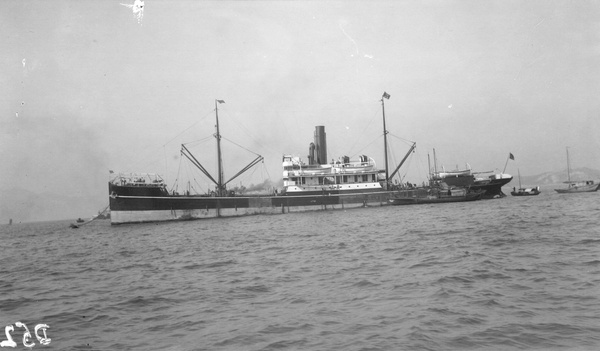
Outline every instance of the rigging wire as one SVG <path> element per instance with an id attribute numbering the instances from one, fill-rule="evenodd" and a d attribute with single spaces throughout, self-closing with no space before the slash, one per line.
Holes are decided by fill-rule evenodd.
<path id="1" fill-rule="evenodd" d="M 350 159 L 351 158 L 358 155 L 360 153 L 365 149 L 369 147 L 369 146 L 373 144 L 377 141 L 383 136 L 381 135 L 374 139 L 368 144 L 363 147 L 363 148 L 359 150 L 355 153 L 350 155 Z"/>
<path id="2" fill-rule="evenodd" d="M 234 115 L 230 114 L 227 110 L 227 109 L 222 108 L 218 111 L 224 111 L 224 113 L 225 117 L 229 117 L 230 118 L 225 120 L 230 121 L 234 123 L 239 127 L 241 127 L 237 129 L 240 130 L 244 132 L 250 139 L 262 149 L 265 150 L 270 150 L 273 152 L 277 152 L 277 150 L 268 147 L 263 144 L 260 139 L 258 139 L 250 133 L 250 129 L 247 127 L 237 119 L 236 119 Z M 253 152 L 247 149 L 246 149 L 247 151 L 251 152 Z M 224 139 L 223 135 L 222 138 Z"/>
<path id="3" fill-rule="evenodd" d="M 272 180 L 272 179 L 268 171 L 268 169 L 265 165 L 264 161 L 263 159 L 262 166 L 262 171 L 266 172 L 267 176 L 267 179 Z"/>
<path id="4" fill-rule="evenodd" d="M 222 136 L 221 137 L 221 138 L 247 151 L 257 156 L 262 156 L 258 154 L 238 144 Z"/>
<path id="5" fill-rule="evenodd" d="M 418 175 L 419 179 L 424 179 L 429 180 L 429 171 L 425 172 L 426 176 L 423 178 L 423 172 L 422 168 L 424 167 L 422 164 L 422 158 L 420 152 L 416 149 L 415 148 L 416 157 L 415 155 L 417 166 L 417 177 Z"/>
<path id="6" fill-rule="evenodd" d="M 198 124 L 206 119 L 214 110 L 211 110 L 204 115 L 200 120 L 194 123 L 178 134 L 163 144 L 152 149 L 149 149 L 149 152 L 144 157 L 140 159 L 139 154 L 131 155 L 125 164 L 129 165 L 130 169 L 137 169 L 151 166 L 157 164 L 157 162 L 161 162 L 156 160 L 156 155 L 161 153 L 160 152 L 161 147 L 166 153 L 166 146 L 170 144 L 186 132 Z M 155 167 L 158 169 L 159 165 Z"/>
<path id="7" fill-rule="evenodd" d="M 180 161 L 177 173 L 177 175 L 174 182 L 172 187 L 171 188 L 171 192 L 175 192 L 177 190 L 178 186 L 178 182 L 180 177 L 182 164 Z"/>
<path id="8" fill-rule="evenodd" d="M 245 172 L 252 168 L 253 170 L 250 175 L 254 174 L 256 170 L 254 166 L 258 163 L 257 160 L 263 156 L 257 154 L 246 148 L 228 139 L 221 136 L 221 139 L 246 151 L 259 157 L 253 161 L 236 174 L 228 181 L 225 179 L 223 179 L 225 185 L 226 184 L 243 174 L 249 175 Z M 188 174 L 189 179 L 195 179 L 192 174 L 196 174 L 197 170 L 196 168 L 189 166 L 190 170 Z M 196 148 L 199 143 L 205 141 L 213 136 L 194 142 L 192 142 L 182 145 L 186 146 L 190 146 L 190 144 L 195 144 Z M 212 169 L 217 169 L 216 163 L 218 162 L 216 155 Z M 195 165 L 196 167 L 201 166 L 200 162 L 196 160 L 197 164 Z M 197 185 L 203 188 L 198 182 L 196 179 Z M 262 162 L 264 165 L 264 158 Z M 247 176 L 243 178 L 248 178 Z M 204 175 L 208 176 L 207 174 Z M 188 162 L 185 163 L 188 164 Z"/>
<path id="9" fill-rule="evenodd" d="M 206 141 L 211 139 L 215 137 L 212 135 L 205 137 L 201 139 L 196 140 L 185 143 L 181 144 L 183 145 L 188 146 L 195 146 L 202 143 L 206 142 Z"/>
<path id="10" fill-rule="evenodd" d="M 352 154 L 352 151 L 356 146 L 363 138 L 365 134 L 364 133 L 360 133 L 358 138 L 355 141 L 351 147 L 350 146 L 349 152 L 352 156 L 356 156 L 361 151 L 355 152 L 357 153 Z M 361 130 L 368 130 L 374 122 L 377 117 L 379 110 L 380 109 L 376 109 L 373 113 L 373 114 L 366 127 Z M 371 143 L 367 145 L 367 146 L 373 143 L 372 141 Z M 361 150 L 364 150 L 364 146 Z M 381 134 L 380 137 L 382 136 Z"/>

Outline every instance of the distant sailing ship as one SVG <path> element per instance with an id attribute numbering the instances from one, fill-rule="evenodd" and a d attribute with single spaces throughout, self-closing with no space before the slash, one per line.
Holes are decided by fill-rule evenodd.
<path id="1" fill-rule="evenodd" d="M 386 205 L 392 192 L 389 180 L 396 174 L 403 162 L 389 176 L 387 157 L 387 133 L 385 125 L 384 99 L 389 99 L 390 95 L 385 92 L 381 98 L 383 119 L 385 164 L 385 170 L 379 170 L 372 158 L 364 155 L 353 161 L 344 156 L 336 162 L 328 163 L 325 131 L 324 126 L 316 126 L 313 143 L 309 145 L 309 158 L 307 163 L 292 155 L 284 155 L 282 160 L 283 174 L 283 192 L 264 195 L 250 195 L 236 194 L 225 186 L 238 176 L 264 159 L 260 155 L 229 180 L 224 182 L 220 142 L 221 138 L 219 127 L 218 106 L 224 100 L 215 100 L 216 137 L 218 163 L 217 178 L 213 177 L 183 144 L 181 153 L 185 156 L 215 184 L 215 191 L 206 195 L 179 194 L 175 192 L 169 192 L 162 178 L 155 174 L 118 174 L 109 183 L 109 200 L 111 224 L 135 223 L 249 215 L 254 214 L 280 213 L 328 209 L 340 209 Z M 403 161 L 415 147 L 414 143 Z"/>
<path id="2" fill-rule="evenodd" d="M 567 170 L 568 180 L 563 183 L 569 184 L 566 189 L 555 189 L 556 192 L 561 193 L 572 193 L 593 192 L 597 191 L 600 187 L 600 183 L 596 183 L 592 180 L 578 181 L 572 181 L 570 174 L 570 163 L 568 147 L 566 148 L 567 160 Z"/>

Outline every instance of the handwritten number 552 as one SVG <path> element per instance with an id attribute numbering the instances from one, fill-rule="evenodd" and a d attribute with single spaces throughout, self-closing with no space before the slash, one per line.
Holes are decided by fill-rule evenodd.
<path id="1" fill-rule="evenodd" d="M 34 334 L 38 340 L 42 345 L 50 345 L 51 339 L 47 337 L 46 330 L 49 329 L 49 326 L 45 324 L 37 324 L 34 329 Z M 35 343 L 31 340 L 32 338 L 31 334 L 29 330 L 25 324 L 20 322 L 16 322 L 15 324 L 17 328 L 24 328 L 25 330 L 23 337 L 23 345 L 28 348 L 31 348 L 35 346 Z M 17 346 L 17 343 L 12 339 L 11 332 L 14 332 L 14 328 L 12 324 L 5 327 L 5 333 L 7 340 L 0 342 L 0 347 L 11 347 L 13 348 Z M 43 333 L 43 338 L 39 334 L 39 330 L 41 329 Z"/>

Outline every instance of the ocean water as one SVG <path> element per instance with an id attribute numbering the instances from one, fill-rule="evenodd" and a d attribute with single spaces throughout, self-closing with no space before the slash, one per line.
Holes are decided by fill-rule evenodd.
<path id="1" fill-rule="evenodd" d="M 69 221 L 1 225 L 0 230 L 0 327 L 14 326 L 11 336 L 17 345 L 14 350 L 23 350 L 24 329 L 14 323 L 24 322 L 32 333 L 33 350 L 539 350 L 600 350 L 600 193 L 562 195 L 546 192 L 537 197 L 507 198 L 464 203 L 356 209 L 153 224 L 111 226 L 107 220 L 97 220 L 76 230 L 69 228 Z M 36 324 L 46 324 L 50 345 L 41 345 L 33 334 Z"/>

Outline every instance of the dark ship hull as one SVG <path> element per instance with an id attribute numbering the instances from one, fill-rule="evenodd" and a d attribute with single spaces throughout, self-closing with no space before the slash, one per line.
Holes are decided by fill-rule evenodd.
<path id="1" fill-rule="evenodd" d="M 484 193 L 478 192 L 474 192 L 456 195 L 447 195 L 439 194 L 432 196 L 427 194 L 426 189 L 422 189 L 425 190 L 420 194 L 415 194 L 407 196 L 404 194 L 398 194 L 394 196 L 389 199 L 390 204 L 395 205 L 429 204 L 448 203 L 474 201 L 481 199 Z"/>
<path id="2" fill-rule="evenodd" d="M 502 192 L 502 187 L 510 182 L 513 178 L 510 176 L 507 178 L 492 178 L 498 176 L 509 176 L 505 174 L 490 176 L 490 180 L 477 180 L 469 187 L 475 191 L 485 191 L 483 198 L 488 199 L 497 198 L 507 196 Z"/>
<path id="3" fill-rule="evenodd" d="M 470 188 L 472 191 L 479 192 L 483 192 L 482 199 L 489 199 L 503 197 L 507 196 L 502 192 L 502 187 L 510 182 L 514 178 L 507 174 L 495 174 L 485 178 L 475 178 L 473 174 L 469 171 L 459 171 L 461 172 L 442 174 L 444 173 L 439 173 L 433 176 L 435 181 L 443 182 L 450 186 Z"/>
<path id="4" fill-rule="evenodd" d="M 232 196 L 224 197 L 218 197 L 199 195 L 171 195 L 163 188 L 157 188 L 122 186 L 109 183 L 111 218 L 111 224 L 135 223 L 238 216 L 261 214 L 272 214 L 321 210 L 347 209 L 362 207 L 387 205 L 391 192 L 379 189 L 365 190 L 347 190 L 342 192 L 335 190 L 307 193 L 299 195 Z"/>

